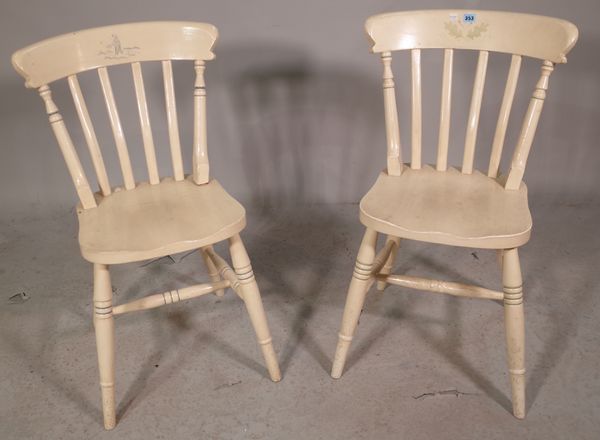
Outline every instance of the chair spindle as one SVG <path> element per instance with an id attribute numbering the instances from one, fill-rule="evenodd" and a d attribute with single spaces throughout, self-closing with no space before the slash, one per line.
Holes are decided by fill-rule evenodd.
<path id="1" fill-rule="evenodd" d="M 108 72 L 106 67 L 100 67 L 98 70 L 100 80 L 114 137 L 121 168 L 124 180 L 124 185 L 127 190 L 135 188 L 135 182 L 124 133 L 122 127 L 117 108 Z"/>
<path id="2" fill-rule="evenodd" d="M 206 93 L 204 75 L 205 63 L 201 60 L 195 60 L 195 67 L 196 77 L 194 87 L 194 127 L 193 150 L 193 179 L 196 184 L 206 184 L 209 180 L 209 166 L 207 144 L 206 98 Z"/>
<path id="3" fill-rule="evenodd" d="M 546 95 L 546 91 L 548 87 L 549 77 L 554 69 L 552 61 L 544 61 L 541 68 L 541 74 L 531 98 L 523 123 L 516 147 L 513 154 L 510 170 L 505 186 L 506 190 L 514 190 L 519 188 L 523 177 L 527 160 L 534 137 Z"/>
<path id="4" fill-rule="evenodd" d="M 441 102 L 438 147 L 436 167 L 437 171 L 445 171 L 447 168 L 448 151 L 451 109 L 451 92 L 452 82 L 453 60 L 453 49 L 444 49 L 444 56 L 443 76 Z"/>
<path id="5" fill-rule="evenodd" d="M 391 61 L 392 59 L 391 52 L 383 52 L 381 55 L 384 68 L 383 75 L 383 87 L 387 145 L 387 171 L 389 175 L 398 176 L 402 173 L 402 165 L 400 135 L 396 102 L 393 74 L 391 67 Z"/>
<path id="6" fill-rule="evenodd" d="M 462 169 L 462 173 L 467 174 L 471 174 L 473 170 L 474 157 L 482 100 L 486 74 L 489 55 L 489 51 L 480 51 L 478 61 L 474 83 L 467 126 Z"/>
<path id="7" fill-rule="evenodd" d="M 412 122 L 411 145 L 411 169 L 420 169 L 422 164 L 421 156 L 422 142 L 422 120 L 421 67 L 421 53 L 420 49 L 411 49 L 412 67 Z"/>
<path id="8" fill-rule="evenodd" d="M 510 114 L 514 98 L 519 75 L 522 58 L 520 55 L 512 55 L 511 62 L 508 74 L 504 93 L 499 115 L 493 140 L 488 172 L 488 176 L 492 178 L 497 177 L 503 149 Z"/>
<path id="9" fill-rule="evenodd" d="M 170 60 L 162 62 L 166 108 L 170 145 L 171 154 L 174 176 L 175 181 L 180 181 L 184 179 L 183 165 L 177 116 L 174 84 L 173 77 L 172 64 Z"/>
<path id="10" fill-rule="evenodd" d="M 83 208 L 86 209 L 96 207 L 96 202 L 92 191 L 70 136 L 59 111 L 52 98 L 50 89 L 48 85 L 43 85 L 38 90 L 41 98 L 43 99 L 50 124 L 57 139 L 60 148 L 63 155 Z"/>
<path id="11" fill-rule="evenodd" d="M 104 162 L 103 158 L 95 132 L 80 86 L 78 79 L 76 75 L 69 75 L 68 82 L 75 106 L 83 131 L 97 177 L 99 186 L 104 196 L 111 195 L 111 189 Z"/>
<path id="12" fill-rule="evenodd" d="M 142 134 L 145 155 L 150 184 L 158 184 L 160 181 L 157 164 L 154 144 L 147 103 L 141 65 L 138 61 L 131 64 L 140 122 Z"/>

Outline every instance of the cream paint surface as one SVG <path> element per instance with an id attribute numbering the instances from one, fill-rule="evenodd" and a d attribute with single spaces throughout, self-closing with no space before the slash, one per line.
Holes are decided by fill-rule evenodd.
<path id="1" fill-rule="evenodd" d="M 98 201 L 98 207 L 86 210 L 78 209 L 80 223 L 79 238 L 82 254 L 88 261 L 105 264 L 115 264 L 165 256 L 170 253 L 181 252 L 199 248 L 226 239 L 242 230 L 246 224 L 245 209 L 225 191 L 218 181 L 212 180 L 206 185 L 195 185 L 190 176 L 185 180 L 180 182 L 169 179 L 156 185 L 144 184 L 132 190 L 123 190 Z"/>
<path id="2" fill-rule="evenodd" d="M 13 51 L 43 38 L 88 27 L 139 20 L 186 19 L 215 23 L 221 34 L 214 50 L 216 59 L 206 63 L 208 111 L 208 147 L 212 175 L 217 177 L 228 191 L 245 205 L 284 206 L 307 203 L 357 203 L 385 166 L 385 134 L 378 55 L 368 54 L 369 44 L 362 26 L 369 15 L 399 8 L 398 4 L 382 1 L 350 3 L 306 1 L 302 5 L 263 0 L 251 3 L 227 1 L 202 4 L 184 0 L 170 6 L 158 1 L 145 2 L 144 8 L 126 8 L 114 0 L 85 5 L 63 0 L 50 3 L 36 0 L 27 3 L 7 2 L 0 17 L 2 40 L 0 58 L 8 60 Z M 580 28 L 580 39 L 565 65 L 556 65 L 525 177 L 533 201 L 536 196 L 565 200 L 594 198 L 600 185 L 600 150 L 596 145 L 600 135 L 600 89 L 599 30 L 595 23 L 600 7 L 594 0 L 578 1 L 576 6 L 557 0 L 524 3 L 512 0 L 500 3 L 491 1 L 458 1 L 455 6 L 462 9 L 499 9 L 549 15 L 570 20 Z M 22 81 L 7 62 L 0 65 L 0 129 L 3 134 L 0 152 L 0 215 L 52 207 L 71 208 L 76 196 L 35 92 L 24 90 Z M 511 57 L 490 54 L 475 153 L 475 168 L 485 172 Z M 452 118 L 450 130 L 449 165 L 460 166 L 477 56 L 476 52 L 463 54 L 456 53 L 454 63 Z M 443 55 L 442 51 L 422 51 L 423 163 L 435 163 Z M 115 67 L 111 79 L 130 152 L 135 180 L 148 180 L 132 73 Z M 146 91 L 161 177 L 171 174 L 168 131 L 160 64 L 143 68 Z M 81 88 L 94 121 L 98 139 L 113 181 L 119 182 L 116 149 L 96 76 L 82 74 Z M 174 64 L 175 91 L 178 101 L 183 155 L 188 163 L 192 154 L 193 134 L 192 128 L 194 67 Z M 411 83 L 410 54 L 393 58 L 401 138 L 405 157 L 409 157 L 411 125 Z M 539 76 L 539 63 L 524 60 L 507 136 L 505 149 L 514 146 L 530 94 Z M 66 83 L 53 90 L 89 176 L 94 170 Z M 445 1 L 410 1 L 401 3 L 404 9 L 448 7 Z"/>
<path id="3" fill-rule="evenodd" d="M 506 191 L 501 183 L 477 172 L 468 176 L 453 168 L 441 173 L 431 166 L 426 166 L 420 170 L 413 170 L 407 167 L 401 176 L 389 176 L 382 172 L 373 187 L 360 202 L 360 218 L 364 225 L 386 234 L 430 242 L 473 247 L 501 249 L 521 246 L 529 239 L 532 223 L 527 200 L 527 189 L 523 184 L 518 191 Z"/>

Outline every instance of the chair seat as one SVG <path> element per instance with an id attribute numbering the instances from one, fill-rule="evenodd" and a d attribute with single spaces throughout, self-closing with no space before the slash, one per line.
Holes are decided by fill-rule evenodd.
<path id="1" fill-rule="evenodd" d="M 471 174 L 463 174 L 452 167 L 444 172 L 436 170 L 430 166 L 415 170 L 405 167 L 401 176 L 390 176 L 382 172 L 374 185 L 360 202 L 360 219 L 364 225 L 379 232 L 409 239 L 450 245 L 481 248 L 504 249 L 521 246 L 529 240 L 532 222 L 527 199 L 527 188 L 523 182 L 518 190 L 505 190 L 501 182 L 476 171 Z"/>
<path id="2" fill-rule="evenodd" d="M 198 248 L 224 240 L 241 231 L 245 226 L 245 210 L 237 201 L 228 194 L 215 179 L 204 185 L 196 185 L 189 177 L 181 182 L 167 179 L 156 185 L 142 184 L 131 190 L 122 190 L 100 199 L 96 208 L 88 209 L 78 209 L 79 225 L 79 242 L 83 257 L 90 262 L 105 264 L 117 264 L 154 258 Z"/>

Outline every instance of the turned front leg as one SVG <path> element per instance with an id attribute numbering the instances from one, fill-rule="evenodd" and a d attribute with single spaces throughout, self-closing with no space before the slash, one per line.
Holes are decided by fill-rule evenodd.
<path id="1" fill-rule="evenodd" d="M 250 261 L 240 236 L 237 234 L 229 239 L 230 252 L 235 273 L 239 281 L 243 294 L 243 298 L 260 346 L 262 350 L 266 365 L 272 380 L 276 382 L 281 380 L 281 375 L 276 355 L 273 346 L 272 341 L 258 286 L 255 279 Z"/>
<path id="2" fill-rule="evenodd" d="M 349 349 L 362 309 L 367 291 L 371 284 L 373 279 L 372 269 L 375 256 L 375 250 L 377 238 L 377 232 L 367 228 L 358 253 L 354 270 L 349 288 L 336 350 L 331 375 L 334 379 L 341 377 Z"/>
<path id="3" fill-rule="evenodd" d="M 503 251 L 503 282 L 506 338 L 509 369 L 511 382 L 513 415 L 522 420 L 525 416 L 525 337 L 522 280 L 518 252 L 516 248 Z"/>
<path id="4" fill-rule="evenodd" d="M 94 315 L 93 319 L 95 330 L 97 350 L 104 421 L 104 425 L 105 429 L 109 430 L 114 428 L 116 424 L 115 407 L 115 373 L 114 320 L 112 308 L 112 290 L 108 266 L 100 264 L 94 264 L 94 292 L 93 296 L 94 310 Z"/>

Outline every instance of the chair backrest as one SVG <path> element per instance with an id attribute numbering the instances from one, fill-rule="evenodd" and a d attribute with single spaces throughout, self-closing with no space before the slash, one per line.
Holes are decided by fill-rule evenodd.
<path id="1" fill-rule="evenodd" d="M 479 120 L 485 81 L 489 52 L 498 52 L 512 54 L 508 75 L 494 135 L 487 175 L 492 178 L 497 178 L 509 118 L 523 56 L 542 60 L 541 74 L 531 98 L 513 154 L 509 172 L 505 184 L 505 189 L 518 189 L 520 185 L 546 94 L 549 77 L 556 63 L 566 63 L 566 55 L 576 42 L 578 35 L 577 28 L 570 22 L 553 18 L 526 14 L 487 11 L 447 10 L 426 10 L 419 11 L 388 13 L 370 17 L 366 22 L 366 31 L 373 44 L 372 51 L 381 54 L 383 65 L 383 82 L 387 146 L 387 165 L 390 176 L 402 174 L 403 165 L 393 75 L 391 67 L 392 51 L 411 50 L 412 72 L 412 82 L 411 169 L 421 169 L 422 110 L 421 95 L 421 49 L 444 49 L 439 133 L 438 138 L 436 170 L 447 170 L 452 91 L 454 49 L 478 50 L 479 54 L 466 129 L 462 169 L 465 174 L 472 173 Z"/>
<path id="2" fill-rule="evenodd" d="M 48 83 L 67 77 L 69 86 L 103 196 L 108 196 L 112 191 L 95 131 L 77 77 L 79 73 L 91 70 L 97 70 L 116 146 L 125 188 L 129 190 L 136 187 L 126 142 L 107 67 L 130 63 L 132 72 L 150 185 L 160 183 L 141 66 L 141 62 L 158 61 L 162 64 L 167 121 L 174 180 L 183 180 L 184 176 L 173 77 L 172 60 L 193 60 L 195 68 L 194 101 L 193 180 L 198 185 L 209 181 L 206 132 L 206 98 L 204 78 L 204 61 L 213 59 L 214 55 L 211 50 L 218 36 L 217 29 L 212 25 L 204 23 L 182 22 L 146 22 L 109 26 L 85 30 L 59 36 L 42 41 L 15 52 L 12 58 L 13 66 L 25 78 L 27 88 L 37 88 L 44 102 L 49 120 L 63 154 L 83 208 L 88 209 L 96 206 L 96 200 L 62 117 L 52 97 Z"/>

